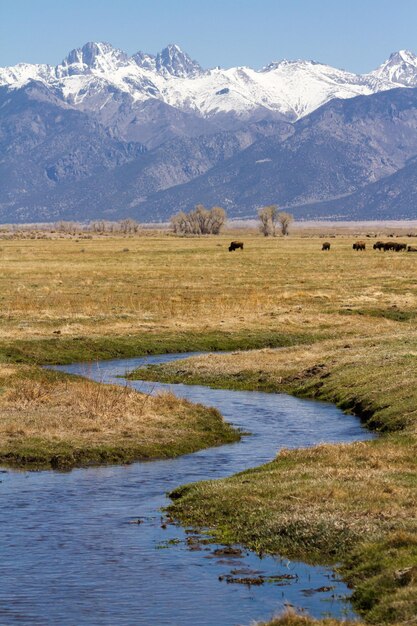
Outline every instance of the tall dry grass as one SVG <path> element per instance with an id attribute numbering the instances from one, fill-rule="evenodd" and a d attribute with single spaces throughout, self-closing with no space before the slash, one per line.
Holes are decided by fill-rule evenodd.
<path id="1" fill-rule="evenodd" d="M 217 411 L 179 399 L 169 392 L 154 396 L 137 392 L 133 388 L 98 384 L 87 380 L 61 377 L 57 379 L 50 375 L 41 373 L 31 368 L 19 369 L 17 376 L 6 379 L 6 387 L 0 398 L 0 460 L 21 465 L 31 464 L 50 465 L 57 455 L 62 457 L 62 464 L 73 465 L 85 463 L 111 461 L 115 454 L 120 461 L 162 456 L 174 456 L 182 451 L 186 452 L 238 438 L 237 433 L 224 422 Z"/>

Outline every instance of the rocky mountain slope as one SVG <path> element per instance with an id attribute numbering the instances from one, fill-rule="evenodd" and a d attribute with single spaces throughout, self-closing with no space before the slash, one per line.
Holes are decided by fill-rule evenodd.
<path id="1" fill-rule="evenodd" d="M 21 64 L 0 70 L 0 221 L 39 221 L 133 216 L 146 221 L 163 220 L 179 209 L 188 209 L 200 202 L 225 206 L 230 216 L 254 217 L 258 207 L 273 202 L 311 218 L 319 214 L 363 217 L 376 210 L 372 194 L 377 194 L 378 182 L 413 178 L 407 161 L 417 155 L 417 56 L 405 50 L 394 54 L 374 72 L 360 76 L 311 61 L 278 61 L 258 71 L 246 67 L 205 70 L 174 44 L 155 55 L 139 52 L 131 57 L 106 43 L 90 43 L 71 52 L 59 66 Z M 398 193 L 385 211 L 415 216 L 412 203 L 405 209 Z"/>
<path id="2" fill-rule="evenodd" d="M 167 212 L 192 206 L 203 197 L 208 204 L 218 203 L 235 216 L 249 217 L 254 214 L 253 207 L 260 206 L 259 197 L 264 204 L 276 203 L 289 209 L 300 217 L 311 218 L 323 215 L 346 219 L 355 214 L 356 220 L 378 215 L 377 202 L 371 203 L 368 197 L 362 201 L 360 211 L 355 204 L 356 194 L 354 199 L 347 197 L 337 203 L 327 202 L 325 209 L 317 206 L 322 201 L 339 199 L 380 180 L 384 180 L 404 168 L 417 153 L 417 88 L 395 90 L 347 100 L 333 100 L 293 125 L 294 132 L 283 141 L 277 136 L 262 138 L 220 166 L 216 167 L 185 185 L 170 188 L 147 200 L 146 207 L 152 212 L 159 206 L 166 206 Z M 396 205 L 392 197 L 390 206 L 394 218 L 400 210 L 403 217 L 414 217 L 417 212 L 417 205 Z M 375 187 L 370 187 L 370 196 Z"/>

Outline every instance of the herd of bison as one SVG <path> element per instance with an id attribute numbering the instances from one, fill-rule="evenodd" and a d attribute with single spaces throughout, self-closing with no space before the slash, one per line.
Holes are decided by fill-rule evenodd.
<path id="1" fill-rule="evenodd" d="M 373 245 L 373 249 L 377 250 L 390 251 L 395 251 L 397 252 L 402 251 L 413 252 L 417 252 L 417 246 L 411 246 L 404 243 L 390 242 L 386 242 L 378 241 Z M 237 249 L 243 250 L 244 246 L 243 242 L 239 241 L 232 241 L 229 246 L 229 251 L 234 251 Z M 366 243 L 363 241 L 358 241 L 352 244 L 353 250 L 360 251 L 366 251 Z M 330 242 L 324 242 L 322 245 L 322 250 L 326 251 L 330 250 L 331 246 Z"/>
<path id="2" fill-rule="evenodd" d="M 417 252 L 417 247 L 397 242 L 387 242 L 377 241 L 373 246 L 374 250 L 390 251 L 401 252 L 399 251 Z M 366 243 L 363 241 L 358 241 L 352 244 L 353 250 L 360 251 L 366 251 Z M 328 242 L 324 242 L 322 245 L 322 250 L 330 250 L 331 244 Z"/>

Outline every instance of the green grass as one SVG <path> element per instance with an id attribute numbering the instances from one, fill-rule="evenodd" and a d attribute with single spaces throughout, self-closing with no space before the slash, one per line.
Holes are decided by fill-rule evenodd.
<path id="1" fill-rule="evenodd" d="M 341 315 L 357 315 L 375 317 L 379 317 L 395 321 L 403 322 L 414 321 L 417 317 L 417 311 L 413 310 L 401 310 L 394 306 L 393 307 L 384 309 L 385 308 L 368 308 L 346 309 L 339 310 Z"/>
<path id="2" fill-rule="evenodd" d="M 40 364 L 48 365 L 74 363 L 74 362 L 135 357 L 146 355 L 182 352 L 195 352 L 243 350 L 265 347 L 277 347 L 311 343 L 319 338 L 324 338 L 325 333 L 305 332 L 282 332 L 266 329 L 249 329 L 236 332 L 219 331 L 197 332 L 190 331 L 140 334 L 132 336 L 79 336 L 0 341 L 0 362 L 9 363 Z"/>
<path id="3" fill-rule="evenodd" d="M 52 442 L 40 437 L 30 437 L 20 444 L 14 444 L 9 451 L 6 447 L 0 448 L 0 464 L 20 469 L 28 469 L 32 470 L 51 469 L 68 470 L 80 467 L 115 464 L 123 464 L 164 459 L 170 459 L 206 448 L 239 441 L 239 435 L 225 429 L 218 428 L 216 433 L 213 429 L 204 428 L 200 433 L 169 444 L 163 444 L 153 441 L 142 444 L 138 444 L 121 439 L 119 443 L 114 436 L 112 443 L 107 445 L 80 445 L 62 442 Z"/>

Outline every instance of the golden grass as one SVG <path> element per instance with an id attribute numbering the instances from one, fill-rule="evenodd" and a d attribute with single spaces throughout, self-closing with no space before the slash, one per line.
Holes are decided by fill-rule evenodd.
<path id="1" fill-rule="evenodd" d="M 260 324 L 273 328 L 284 327 L 297 330 L 308 327 L 341 329 L 347 322 L 338 313 L 345 308 L 395 306 L 411 311 L 417 305 L 417 296 L 413 281 L 417 259 L 412 255 L 369 251 L 361 255 L 352 251 L 350 237 L 333 240 L 331 253 L 322 253 L 320 239 L 288 238 L 267 239 L 252 235 L 245 238 L 245 250 L 228 253 L 229 238 L 176 238 L 166 235 L 139 237 L 129 240 L 129 252 L 122 252 L 127 243 L 125 238 L 108 238 L 83 241 L 69 240 L 27 240 L 2 242 L 0 256 L 1 336 L 15 338 L 50 336 L 58 330 L 63 336 L 117 334 L 128 334 L 162 329 L 224 329 L 255 328 Z M 367 319 L 357 320 L 352 316 L 348 322 L 352 332 L 369 324 Z"/>
<path id="2" fill-rule="evenodd" d="M 5 389 L 0 398 L 0 460 L 11 464 L 60 467 L 114 461 L 125 462 L 149 458 L 171 456 L 228 441 L 236 440 L 238 436 L 222 419 L 217 411 L 179 399 L 169 392 L 154 397 L 140 393 L 128 387 L 104 385 L 81 379 L 66 377 L 40 372 L 33 368 L 21 368 L 15 377 L 6 370 Z"/>

